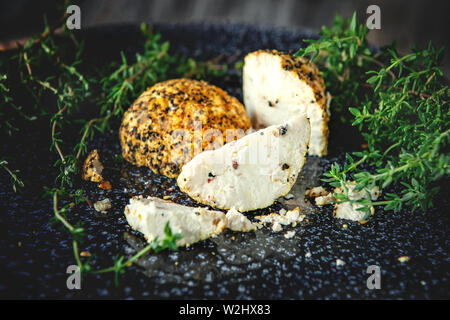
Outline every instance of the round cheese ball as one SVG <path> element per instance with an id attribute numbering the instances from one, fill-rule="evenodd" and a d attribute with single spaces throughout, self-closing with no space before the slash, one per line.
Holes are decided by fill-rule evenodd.
<path id="1" fill-rule="evenodd" d="M 245 131 L 251 128 L 251 123 L 242 104 L 235 98 L 229 95 L 223 90 L 206 82 L 187 79 L 174 79 L 156 84 L 144 92 L 140 96 L 124 114 L 119 134 L 123 157 L 128 161 L 136 165 L 149 167 L 152 171 L 175 179 L 179 175 L 182 166 L 199 153 L 206 149 L 215 149 L 230 140 L 231 136 L 235 139 L 245 135 Z"/>

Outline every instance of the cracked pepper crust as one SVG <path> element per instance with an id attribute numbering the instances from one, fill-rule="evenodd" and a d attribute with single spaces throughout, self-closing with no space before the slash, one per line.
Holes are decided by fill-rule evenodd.
<path id="1" fill-rule="evenodd" d="M 281 68 L 288 72 L 292 72 L 298 79 L 307 83 L 312 88 L 316 102 L 320 107 L 322 111 L 323 124 L 321 129 L 322 135 L 325 139 L 325 143 L 319 152 L 319 156 L 328 155 L 327 144 L 329 134 L 328 123 L 330 119 L 330 114 L 328 104 L 328 100 L 324 81 L 317 66 L 307 58 L 301 57 L 297 57 L 293 55 L 275 50 L 266 49 L 262 49 L 250 53 L 244 58 L 246 59 L 263 54 L 271 54 L 280 57 Z"/>
<path id="2" fill-rule="evenodd" d="M 201 126 L 202 137 L 207 129 L 218 129 L 222 133 L 223 141 L 226 142 L 226 129 L 241 129 L 245 131 L 251 128 L 251 123 L 242 104 L 235 98 L 229 95 L 223 90 L 206 82 L 187 79 L 174 79 L 156 84 L 144 92 L 140 96 L 125 113 L 119 131 L 119 135 L 123 157 L 128 161 L 139 166 L 147 166 L 154 172 L 174 179 L 179 175 L 182 166 L 194 156 L 194 150 L 199 151 L 201 143 L 203 151 L 215 138 L 199 140 L 199 134 L 194 137 L 194 127 L 199 132 Z M 193 139 L 194 143 L 185 143 L 182 136 L 176 133 L 180 128 L 188 131 Z"/>
<path id="3" fill-rule="evenodd" d="M 100 161 L 100 157 L 97 149 L 93 149 L 89 154 L 86 159 L 83 165 L 81 172 L 82 179 L 86 180 L 87 181 L 98 182 L 102 182 L 103 180 L 101 173 L 103 169 L 103 165 Z"/>

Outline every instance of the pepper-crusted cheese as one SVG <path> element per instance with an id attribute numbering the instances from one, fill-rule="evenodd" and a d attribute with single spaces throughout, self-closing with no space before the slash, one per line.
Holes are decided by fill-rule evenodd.
<path id="1" fill-rule="evenodd" d="M 102 182 L 103 180 L 102 172 L 104 168 L 100 160 L 100 157 L 97 149 L 95 149 L 90 152 L 85 161 L 83 165 L 83 167 L 81 171 L 82 178 L 87 181 L 98 182 Z"/>
<path id="2" fill-rule="evenodd" d="M 156 173 L 162 174 L 171 178 L 177 177 L 183 164 L 192 159 L 195 152 L 200 152 L 206 148 L 221 145 L 214 137 L 204 135 L 208 132 L 213 133 L 213 129 L 219 130 L 217 134 L 222 136 L 222 142 L 227 143 L 227 129 L 241 129 L 237 137 L 243 136 L 246 130 L 251 129 L 251 124 L 243 106 L 237 99 L 229 95 L 223 90 L 206 82 L 187 79 L 175 79 L 156 84 L 144 92 L 124 114 L 119 133 L 123 157 L 128 161 L 139 166 L 146 166 Z M 190 136 L 189 143 L 185 143 L 187 136 L 182 136 L 180 129 L 184 129 Z M 197 130 L 200 136 L 194 136 L 194 130 Z"/>

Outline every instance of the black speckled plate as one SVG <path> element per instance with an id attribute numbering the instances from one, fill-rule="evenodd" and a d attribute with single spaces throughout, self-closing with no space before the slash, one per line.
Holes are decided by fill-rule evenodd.
<path id="1" fill-rule="evenodd" d="M 226 232 L 217 237 L 177 251 L 146 255 L 120 278 L 120 286 L 115 288 L 112 274 L 89 276 L 83 283 L 81 290 L 68 290 L 66 286 L 66 267 L 75 263 L 69 233 L 50 225 L 52 201 L 42 198 L 43 186 L 51 186 L 55 175 L 51 167 L 55 159 L 48 151 L 49 139 L 47 126 L 37 132 L 28 132 L 9 140 L 2 140 L 0 154 L 12 154 L 16 156 L 15 167 L 20 169 L 28 187 L 20 194 L 13 194 L 6 174 L 0 170 L 0 298 L 229 298 L 242 299 L 363 298 L 449 298 L 449 278 L 448 197 L 439 195 L 436 208 L 427 213 L 403 211 L 398 214 L 378 210 L 373 218 L 364 225 L 334 219 L 330 207 L 320 208 L 302 200 L 305 188 L 318 185 L 322 172 L 329 168 L 331 161 L 343 161 L 344 152 L 357 149 L 361 142 L 353 130 L 331 123 L 331 155 L 323 159 L 310 157 L 293 190 L 294 199 L 279 201 L 259 214 L 300 205 L 307 218 L 299 225 L 277 233 L 264 229 L 249 233 Z M 115 155 L 120 153 L 117 135 L 119 121 L 115 121 L 113 132 L 100 136 L 90 143 L 91 149 L 98 148 L 106 167 L 105 174 L 114 186 L 110 191 L 100 190 L 94 183 L 78 182 L 87 192 L 87 197 L 93 201 L 109 197 L 114 207 L 106 214 L 99 214 L 85 204 L 78 205 L 69 214 L 70 221 L 84 221 L 88 236 L 80 249 L 94 254 L 91 261 L 94 268 L 111 266 L 115 255 L 130 256 L 144 245 L 141 235 L 130 230 L 122 212 L 130 196 L 138 194 L 166 196 L 181 204 L 195 204 L 192 200 L 180 192 L 174 180 L 153 174 L 150 170 L 114 161 Z M 156 25 L 155 29 L 171 42 L 171 52 L 205 60 L 220 55 L 243 57 L 248 52 L 262 48 L 296 51 L 303 38 L 313 37 L 312 33 L 299 30 L 286 30 L 240 25 L 195 24 L 191 25 Z M 131 56 L 143 49 L 138 26 L 113 26 L 93 29 L 77 35 L 87 40 L 87 50 L 92 59 L 101 63 L 109 57 L 116 57 L 121 49 Z M 213 82 L 242 100 L 240 74 L 230 69 L 228 76 Z M 375 264 L 381 268 L 381 290 L 367 289 L 367 267 Z M 283 236 L 287 230 L 295 230 L 295 237 L 287 239 Z M 411 259 L 404 264 L 398 261 L 399 256 L 407 256 Z M 337 266 L 336 259 L 344 261 L 345 265 Z"/>

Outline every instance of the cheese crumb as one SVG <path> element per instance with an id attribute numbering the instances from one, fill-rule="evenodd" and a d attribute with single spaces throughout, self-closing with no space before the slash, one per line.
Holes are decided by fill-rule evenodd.
<path id="1" fill-rule="evenodd" d="M 281 224 L 278 222 L 274 222 L 272 226 L 272 231 L 277 232 L 281 231 L 283 230 Z"/>
<path id="2" fill-rule="evenodd" d="M 341 267 L 345 265 L 346 264 L 345 261 L 344 261 L 340 259 L 336 259 L 336 267 Z"/>
<path id="3" fill-rule="evenodd" d="M 306 197 L 315 198 L 320 196 L 324 196 L 328 194 L 329 192 L 325 190 L 322 186 L 317 186 L 319 187 L 314 187 L 311 189 L 306 190 L 305 195 Z"/>
<path id="4" fill-rule="evenodd" d="M 226 215 L 227 221 L 227 228 L 228 228 L 234 231 L 248 232 L 257 229 L 257 224 L 252 222 L 244 215 L 238 211 L 237 211 L 234 207 L 229 210 L 228 211 Z"/>
<path id="5" fill-rule="evenodd" d="M 410 257 L 408 256 L 402 256 L 397 259 L 400 263 L 404 263 L 409 261 L 410 259 Z"/>
<path id="6" fill-rule="evenodd" d="M 289 239 L 295 236 L 295 231 L 291 230 L 293 231 L 287 231 L 284 235 L 285 238 L 288 239 Z"/>
<path id="7" fill-rule="evenodd" d="M 364 207 L 361 204 L 345 202 L 344 203 L 336 204 L 334 209 L 335 217 L 337 218 L 350 220 L 355 221 L 363 221 L 366 215 L 366 212 L 357 209 Z M 379 188 L 376 186 L 370 190 L 369 194 L 364 190 L 357 191 L 356 188 L 357 184 L 353 182 L 347 184 L 348 192 L 348 196 L 350 200 L 368 199 L 375 200 L 379 197 L 380 193 Z M 371 214 L 374 214 L 374 208 L 372 205 L 369 209 Z M 336 188 L 335 191 L 336 193 L 343 192 L 341 188 Z"/>
<path id="8" fill-rule="evenodd" d="M 295 225 L 300 222 L 302 222 L 306 215 L 300 214 L 300 208 L 296 207 L 295 209 L 286 211 L 284 214 L 271 213 L 267 215 L 257 216 L 255 218 L 260 221 L 264 224 L 271 224 L 271 227 L 274 232 L 282 231 L 282 225 Z"/>
<path id="9" fill-rule="evenodd" d="M 317 206 L 321 206 L 328 205 L 332 203 L 331 201 L 334 200 L 334 197 L 332 192 L 327 193 L 329 194 L 323 196 L 319 196 L 315 198 L 315 202 Z"/>
<path id="10" fill-rule="evenodd" d="M 112 206 L 111 202 L 109 198 L 105 198 L 105 199 L 98 201 L 94 203 L 94 209 L 99 212 L 104 213 L 112 207 Z"/>

